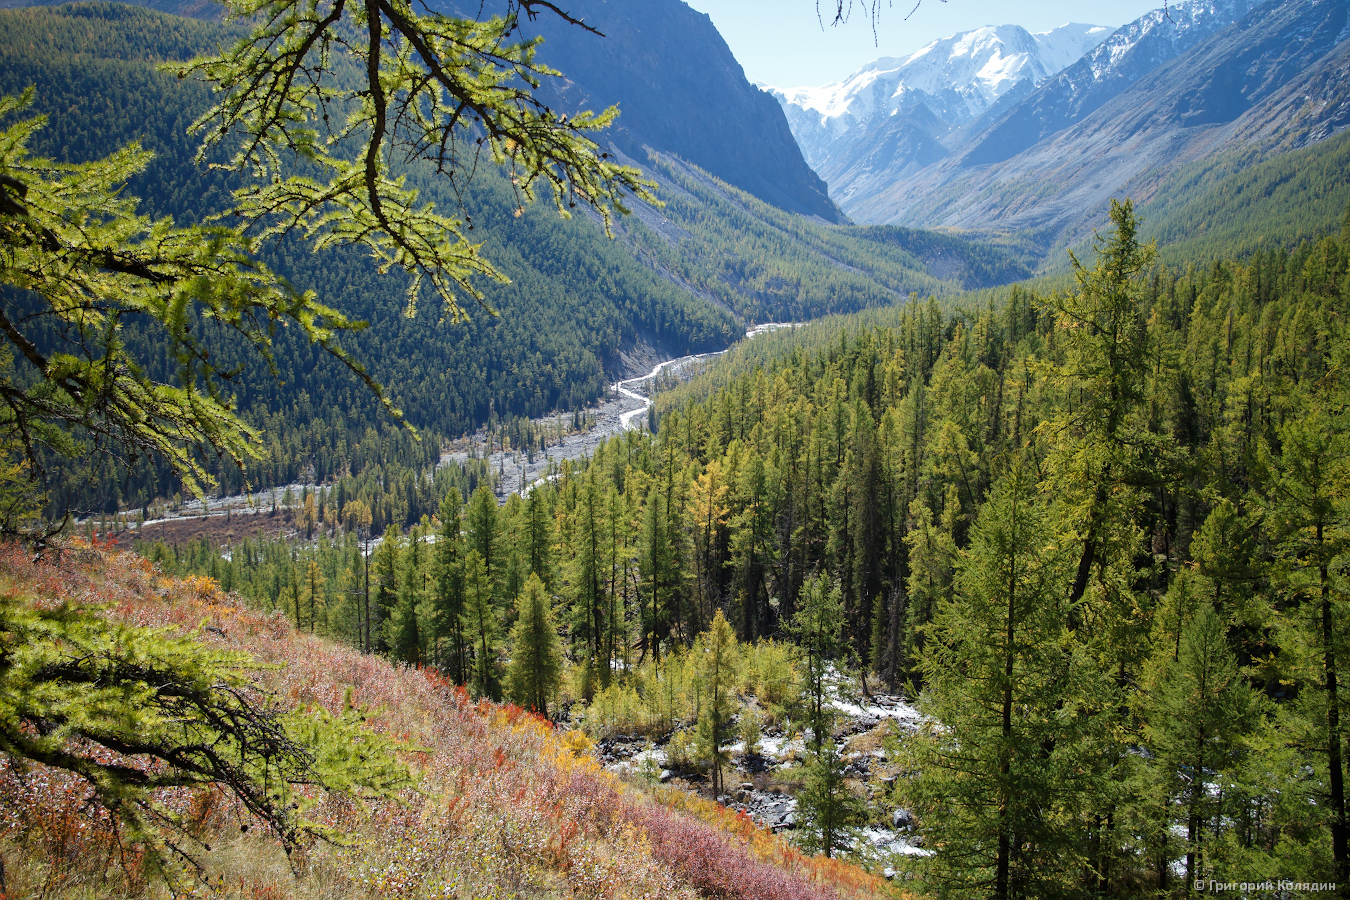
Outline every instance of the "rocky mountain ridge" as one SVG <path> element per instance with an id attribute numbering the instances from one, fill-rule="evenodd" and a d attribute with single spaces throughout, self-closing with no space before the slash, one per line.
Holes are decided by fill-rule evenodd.
<path id="1" fill-rule="evenodd" d="M 962 125 L 981 115 L 1011 92 L 1023 92 L 1078 59 L 1112 32 L 1110 28 L 1072 23 L 1035 35 L 1016 25 L 990 26 L 936 40 L 905 58 L 884 57 L 872 62 L 844 81 L 817 87 L 780 88 L 760 85 L 780 102 L 808 161 L 819 170 L 827 167 L 840 146 L 878 120 L 894 117 L 917 117 L 920 125 L 931 133 Z"/>
<path id="2" fill-rule="evenodd" d="M 808 158 L 829 183 L 832 199 L 857 222 L 965 229 L 983 233 L 1024 231 L 1046 248 L 1080 240 L 1101 219 L 1110 197 L 1129 195 L 1146 202 L 1181 168 L 1226 153 L 1256 153 L 1263 158 L 1329 138 L 1350 124 L 1350 59 L 1343 43 L 1350 30 L 1346 0 L 1192 0 L 1150 12 L 1106 37 L 1073 63 L 1033 84 L 1033 74 L 1010 83 L 992 77 L 1002 70 L 963 70 L 967 95 L 980 84 L 993 102 L 962 122 L 956 105 L 928 102 L 915 90 L 859 87 L 880 82 L 885 60 L 873 64 L 839 86 L 778 94 Z M 964 38 L 959 35 L 933 46 L 958 47 Z"/>

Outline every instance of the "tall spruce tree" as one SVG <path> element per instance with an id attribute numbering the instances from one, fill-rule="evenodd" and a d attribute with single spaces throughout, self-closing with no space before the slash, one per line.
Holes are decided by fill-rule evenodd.
<path id="1" fill-rule="evenodd" d="M 547 717 L 549 706 L 560 686 L 563 668 L 562 645 L 555 626 L 546 589 L 538 575 L 531 573 L 526 581 L 524 590 L 517 599 L 517 618 L 511 632 L 512 649 L 507 674 L 508 694 L 514 702 Z"/>
<path id="2" fill-rule="evenodd" d="M 1166 840 L 1167 835 L 1183 833 L 1186 884 L 1193 884 L 1200 875 L 1245 877 L 1246 874 L 1223 865 L 1223 854 L 1210 851 L 1210 843 L 1221 844 L 1218 838 L 1225 830 L 1225 799 L 1231 811 L 1240 776 L 1245 736 L 1254 732 L 1254 719 L 1260 712 L 1258 696 L 1244 678 L 1228 640 L 1226 626 L 1208 602 L 1201 602 L 1184 628 L 1175 660 L 1168 645 L 1160 646 L 1161 658 L 1150 680 L 1153 690 L 1143 698 L 1144 734 L 1151 754 L 1150 770 L 1160 783 L 1162 801 L 1155 813 L 1162 819 L 1154 839 Z"/>
<path id="3" fill-rule="evenodd" d="M 466 641 L 465 620 L 464 566 L 463 561 L 464 547 L 461 533 L 460 500 L 458 489 L 452 488 L 443 499 L 438 514 L 441 523 L 434 549 L 434 598 L 433 603 L 438 665 L 458 684 L 466 684 L 468 678 L 466 661 L 469 651 Z"/>
<path id="4" fill-rule="evenodd" d="M 465 617 L 467 621 L 474 658 L 472 686 L 477 696 L 500 700 L 500 681 L 497 672 L 497 646 L 498 618 L 493 599 L 493 592 L 483 560 L 476 549 L 468 549 L 464 558 Z"/>

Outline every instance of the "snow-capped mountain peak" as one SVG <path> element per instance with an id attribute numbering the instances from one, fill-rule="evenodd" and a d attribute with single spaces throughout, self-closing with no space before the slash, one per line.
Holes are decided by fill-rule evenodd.
<path id="1" fill-rule="evenodd" d="M 987 26 L 936 40 L 908 56 L 878 58 L 843 81 L 817 87 L 779 88 L 760 84 L 781 102 L 809 162 L 824 145 L 877 116 L 893 115 L 900 109 L 920 102 L 946 126 L 957 126 L 979 115 L 1019 84 L 1035 85 L 1081 57 L 1111 34 L 1111 28 L 1072 23 L 1035 35 L 1016 25 Z"/>

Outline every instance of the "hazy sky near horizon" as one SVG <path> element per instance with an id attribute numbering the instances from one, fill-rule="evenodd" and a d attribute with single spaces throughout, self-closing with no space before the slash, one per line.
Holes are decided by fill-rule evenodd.
<path id="1" fill-rule="evenodd" d="M 912 0 L 882 0 L 875 40 L 867 9 L 855 0 L 852 17 L 846 24 L 831 27 L 835 3 L 821 0 L 820 11 L 826 22 L 822 31 L 814 0 L 686 0 L 694 9 L 708 13 L 752 82 L 763 82 L 779 87 L 813 86 L 841 80 L 877 57 L 909 55 L 933 40 L 987 25 L 1017 24 L 1034 33 L 1048 30 L 1071 21 L 1118 27 L 1161 5 L 1160 0 L 1102 0 L 1092 3 L 1064 0 L 1012 3 L 989 0 L 923 0 L 916 11 Z"/>

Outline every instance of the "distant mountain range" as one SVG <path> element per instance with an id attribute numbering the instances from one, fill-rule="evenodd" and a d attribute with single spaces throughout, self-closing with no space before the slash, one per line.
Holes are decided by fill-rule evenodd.
<path id="1" fill-rule="evenodd" d="M 905 61 L 879 60 L 843 83 L 816 89 L 774 90 L 809 161 L 830 185 L 831 197 L 857 222 L 968 229 L 978 232 L 1028 231 L 1045 247 L 1075 241 L 1099 221 L 1110 197 L 1127 195 L 1147 201 L 1181 168 L 1221 154 L 1256 151 L 1262 158 L 1319 141 L 1350 125 L 1350 4 L 1344 0 L 1192 0 L 1150 13 L 1110 34 L 1074 25 L 1038 36 L 1007 26 L 971 32 L 934 43 Z M 1047 44 L 1071 54 L 1075 39 L 1087 46 L 1081 58 L 1057 70 Z M 946 77 L 947 90 L 931 90 Z"/>
<path id="2" fill-rule="evenodd" d="M 819 171 L 828 170 L 843 148 L 861 135 L 893 119 L 910 120 L 931 136 L 978 118 L 1004 97 L 1023 97 L 1036 85 L 1080 58 L 1112 32 L 1103 26 L 1070 24 L 1035 35 L 1016 25 L 981 28 L 932 42 L 907 58 L 879 58 L 844 81 L 813 88 L 778 88 L 760 85 L 781 103 L 807 161 Z"/>

